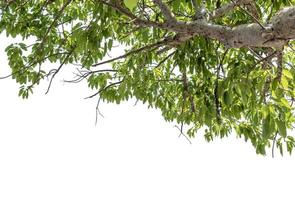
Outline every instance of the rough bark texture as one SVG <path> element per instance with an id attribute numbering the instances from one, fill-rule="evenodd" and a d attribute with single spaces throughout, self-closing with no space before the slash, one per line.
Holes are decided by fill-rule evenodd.
<path id="1" fill-rule="evenodd" d="M 136 25 L 146 27 L 152 27 L 164 29 L 173 32 L 178 33 L 182 36 L 177 36 L 174 41 L 170 41 L 170 44 L 174 45 L 185 41 L 195 36 L 199 35 L 218 40 L 227 46 L 232 48 L 251 47 L 268 47 L 281 48 L 290 40 L 295 38 L 295 7 L 288 7 L 283 9 L 272 18 L 269 23 L 265 24 L 259 23 L 259 15 L 252 0 L 236 0 L 218 9 L 207 19 L 200 19 L 190 22 L 177 21 L 174 17 L 168 6 L 161 0 L 153 1 L 161 11 L 166 20 L 162 23 L 159 23 L 138 18 L 128 10 L 120 6 L 109 3 L 109 0 L 104 2 L 112 6 L 120 12 L 131 18 Z M 214 24 L 212 21 L 217 18 L 229 12 L 233 9 L 244 5 L 248 11 L 246 11 L 253 19 L 256 23 L 245 24 L 234 27 L 232 27 Z"/>
<path id="2" fill-rule="evenodd" d="M 183 33 L 185 35 L 190 35 L 192 36 L 201 35 L 218 40 L 230 47 L 236 48 L 247 47 L 270 47 L 279 48 L 285 45 L 287 41 L 295 38 L 295 7 L 291 7 L 282 9 L 269 23 L 262 26 L 257 23 L 245 24 L 233 28 L 226 26 L 216 25 L 204 20 L 190 23 L 186 23 L 178 22 L 165 24 L 163 28 L 179 33 Z"/>

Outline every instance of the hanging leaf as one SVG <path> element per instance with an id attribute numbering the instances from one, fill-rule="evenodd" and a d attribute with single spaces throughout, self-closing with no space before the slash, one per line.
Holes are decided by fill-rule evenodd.
<path id="1" fill-rule="evenodd" d="M 276 120 L 276 124 L 278 128 L 279 133 L 282 137 L 286 137 L 287 135 L 286 125 L 284 121 L 278 120 Z"/>

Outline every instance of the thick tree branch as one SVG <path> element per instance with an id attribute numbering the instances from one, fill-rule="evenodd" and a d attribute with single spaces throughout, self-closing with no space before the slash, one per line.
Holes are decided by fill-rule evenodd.
<path id="1" fill-rule="evenodd" d="M 96 0 L 117 10 L 122 14 L 129 17 L 132 23 L 138 26 L 145 27 L 152 27 L 166 30 L 172 32 L 181 34 L 181 38 L 185 38 L 181 42 L 188 40 L 197 35 L 215 39 L 221 42 L 228 47 L 234 48 L 251 47 L 269 47 L 280 48 L 285 45 L 288 40 L 295 39 L 295 28 L 294 24 L 295 16 L 295 7 L 286 8 L 277 14 L 270 23 L 263 26 L 257 23 L 245 24 L 234 27 L 212 24 L 204 20 L 197 20 L 191 23 L 179 21 L 160 23 L 141 19 L 137 17 L 127 9 L 119 5 L 108 2 L 110 1 Z M 215 14 L 212 16 L 219 16 L 238 6 L 248 4 L 252 2 L 252 0 L 237 0 L 216 10 Z"/>

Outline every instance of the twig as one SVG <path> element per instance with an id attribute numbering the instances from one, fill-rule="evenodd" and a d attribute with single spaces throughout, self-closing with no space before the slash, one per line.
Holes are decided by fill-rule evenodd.
<path id="1" fill-rule="evenodd" d="M 260 21 L 254 16 L 249 12 L 240 6 L 239 7 L 239 8 L 253 19 L 263 30 L 267 30 L 266 29 Z"/>
<path id="2" fill-rule="evenodd" d="M 164 63 L 172 56 L 177 52 L 175 51 L 171 53 L 158 63 L 157 66 L 154 67 L 157 68 L 159 67 Z"/>
<path id="3" fill-rule="evenodd" d="M 277 67 L 278 69 L 276 79 L 280 82 L 281 80 L 283 68 L 283 49 L 278 51 L 277 60 Z"/>
<path id="4" fill-rule="evenodd" d="M 186 73 L 186 71 L 182 72 L 182 79 L 184 92 L 184 96 L 185 98 L 188 97 L 191 105 L 191 111 L 195 114 L 196 114 L 196 110 L 193 98 L 189 92 L 189 88 L 188 81 Z"/>
<path id="5" fill-rule="evenodd" d="M 97 125 L 98 118 L 98 114 L 102 117 L 104 118 L 104 115 L 100 112 L 99 107 L 100 102 L 101 98 L 100 96 L 97 102 L 96 108 L 96 112 L 95 125 Z"/>
<path id="6" fill-rule="evenodd" d="M 108 89 L 109 88 L 119 84 L 123 82 L 124 80 L 123 78 L 123 80 L 116 82 L 112 83 L 101 89 L 97 92 L 92 95 L 89 96 L 83 99 L 88 99 L 92 98 L 96 96 L 102 92 Z"/>
<path id="7" fill-rule="evenodd" d="M 78 83 L 82 81 L 90 75 L 96 73 L 112 72 L 116 72 L 119 70 L 107 69 L 101 69 L 103 70 L 87 71 L 83 74 L 80 70 L 79 73 L 81 74 L 76 74 L 76 77 L 79 77 L 73 80 L 64 80 L 65 83 Z"/>
<path id="8" fill-rule="evenodd" d="M 50 71 L 49 74 L 52 72 L 53 74 L 51 78 L 46 92 L 45 93 L 45 94 L 49 94 L 48 93 L 50 89 L 54 78 L 64 65 L 67 61 L 74 51 L 75 47 L 72 48 L 72 49 L 65 58 L 62 62 L 58 68 Z"/>
<path id="9" fill-rule="evenodd" d="M 192 143 L 188 137 L 187 138 L 186 134 L 183 133 L 183 126 L 184 126 L 183 122 L 182 122 L 180 127 L 179 128 L 176 124 L 174 127 L 176 127 L 180 132 L 179 137 L 182 136 L 184 136 L 191 145 Z"/>
<path id="10" fill-rule="evenodd" d="M 216 71 L 215 90 L 214 88 L 215 103 L 216 111 L 216 117 L 219 124 L 221 121 L 221 110 L 220 105 L 221 107 L 218 94 L 219 81 L 220 75 L 220 70 L 223 64 L 223 62 L 229 49 L 226 49 L 220 61 Z"/>
<path id="11" fill-rule="evenodd" d="M 164 39 L 164 40 L 159 41 L 155 43 L 148 45 L 145 46 L 138 49 L 132 50 L 128 52 L 127 53 L 122 55 L 105 61 L 92 65 L 92 67 L 96 67 L 104 64 L 110 63 L 117 60 L 123 59 L 131 55 L 136 54 L 141 52 L 155 47 L 156 48 L 157 48 L 166 43 L 168 43 L 169 40 L 168 39 Z"/>
<path id="12" fill-rule="evenodd" d="M 51 24 L 45 33 L 42 39 L 40 45 L 41 50 L 43 46 L 45 41 L 46 41 L 46 39 L 48 35 L 53 28 L 55 24 L 66 8 L 71 2 L 73 0 L 68 0 L 62 7 L 59 11 Z"/>

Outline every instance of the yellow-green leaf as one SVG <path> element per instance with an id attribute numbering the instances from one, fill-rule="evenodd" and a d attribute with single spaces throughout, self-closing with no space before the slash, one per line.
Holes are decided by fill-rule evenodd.
<path id="1" fill-rule="evenodd" d="M 136 7 L 138 0 L 124 0 L 124 3 L 128 9 L 129 8 L 131 10 L 132 10 Z"/>
<path id="2" fill-rule="evenodd" d="M 283 87 L 283 89 L 288 89 L 289 84 L 287 78 L 284 76 L 282 76 L 281 81 L 281 83 Z"/>
<path id="3" fill-rule="evenodd" d="M 291 79 L 293 79 L 293 75 L 292 74 L 289 70 L 285 69 L 283 69 L 283 75 L 289 79 L 293 80 Z"/>

